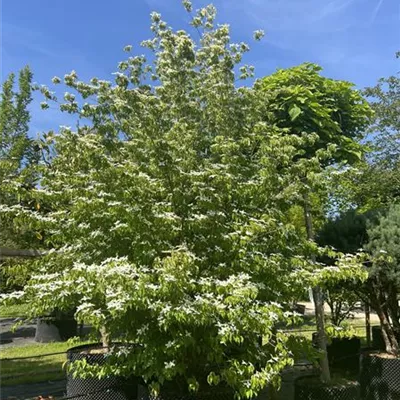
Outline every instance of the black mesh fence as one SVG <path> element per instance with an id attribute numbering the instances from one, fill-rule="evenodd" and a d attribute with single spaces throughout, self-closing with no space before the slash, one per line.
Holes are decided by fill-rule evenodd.
<path id="1" fill-rule="evenodd" d="M 74 397 L 83 400 L 137 400 L 137 394 L 138 380 L 134 378 L 127 378 L 116 376 L 107 377 L 99 379 L 97 378 L 74 378 L 72 374 L 68 372 L 67 377 L 66 393 L 68 397 Z M 72 363 L 76 361 L 85 359 L 88 365 L 103 365 L 107 362 L 107 358 L 103 352 L 102 346 L 98 344 L 84 345 L 75 347 L 67 351 L 67 363 Z"/>
<path id="2" fill-rule="evenodd" d="M 361 370 L 360 374 L 361 394 L 362 400 L 400 400 L 400 358 L 393 358 L 389 356 L 385 356 L 373 354 L 366 354 L 361 357 Z"/>
<path id="3" fill-rule="evenodd" d="M 193 395 L 163 392 L 156 398 L 151 398 L 145 388 L 138 385 L 138 381 L 133 379 L 129 380 L 119 377 L 112 377 L 101 379 L 81 379 L 68 376 L 62 393 L 45 391 L 35 392 L 36 397 L 42 394 L 48 395 L 53 394 L 56 399 L 71 399 L 75 398 L 86 400 L 127 400 L 131 399 L 150 400 L 206 400 L 213 399 L 218 400 L 233 399 L 233 395 L 230 391 L 212 392 Z M 362 394 L 361 400 L 370 400 L 374 399 L 385 400 L 400 400 L 400 360 L 396 359 L 383 363 L 373 357 L 367 358 L 363 357 L 361 378 Z M 106 361 L 103 353 L 89 353 L 87 344 L 68 350 L 66 359 L 70 362 L 84 358 L 89 363 L 100 365 Z M 4 359 L 0 361 L 17 363 L 31 358 L 32 360 L 50 358 L 57 355 L 65 354 L 65 352 L 59 352 L 42 355 L 20 357 L 12 359 Z M 335 362 L 345 366 L 354 361 L 355 354 L 352 350 L 350 355 L 346 351 L 334 357 Z M 335 400 L 346 400 L 347 389 L 331 388 L 332 395 Z M 297 400 L 305 399 L 310 400 L 318 399 L 325 400 L 331 399 L 325 391 L 325 395 L 311 394 L 307 397 L 296 397 Z M 59 362 L 58 379 L 65 379 L 65 373 L 61 369 L 61 362 Z M 44 371 L 39 368 L 32 368 L 32 374 L 43 374 Z M 2 370 L 2 386 L 8 381 Z M 307 330 L 298 330 L 300 334 L 315 331 L 312 329 Z M 26 396 L 27 397 L 13 397 L 19 399 L 35 398 Z M 96 344 L 90 347 L 95 350 L 100 345 Z M 361 353 L 357 353 L 355 357 L 360 358 Z M 287 400 L 294 399 L 291 395 Z M 300 392 L 307 390 L 299 388 Z M 1 400 L 8 398 L 1 396 Z M 290 386 L 294 388 L 293 381 Z M 358 391 L 358 387 L 352 389 Z M 316 393 L 319 389 L 315 387 Z M 268 399 L 263 396 L 259 398 Z M 388 397 L 383 397 L 382 393 Z"/>
<path id="4" fill-rule="evenodd" d="M 296 380 L 295 389 L 295 400 L 360 400 L 360 386 L 358 382 L 352 382 L 337 384 L 330 386 L 324 386 L 320 385 L 316 382 L 310 382 L 307 378 Z"/>

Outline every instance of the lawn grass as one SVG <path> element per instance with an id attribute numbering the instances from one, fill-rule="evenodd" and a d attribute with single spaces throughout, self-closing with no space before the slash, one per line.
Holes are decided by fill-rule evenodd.
<path id="1" fill-rule="evenodd" d="M 0 317 L 3 318 L 11 318 L 24 317 L 28 315 L 29 309 L 29 305 L 27 304 L 21 304 L 19 305 L 14 305 L 0 306 Z"/>
<path id="2" fill-rule="evenodd" d="M 306 318 L 303 324 L 296 326 L 291 329 L 284 330 L 288 332 L 294 331 L 291 333 L 295 336 L 304 336 L 311 341 L 313 332 L 316 332 L 316 328 L 315 319 Z M 356 336 L 361 339 L 362 345 L 366 345 L 366 334 L 365 321 L 362 319 L 349 319 L 343 322 L 353 327 L 356 332 Z M 372 325 L 377 325 L 376 323 Z"/>
<path id="3" fill-rule="evenodd" d="M 67 342 L 52 343 L 28 345 L 19 347 L 10 347 L 0 350 L 1 384 L 4 386 L 24 384 L 62 379 L 66 376 L 63 370 L 63 365 L 66 360 L 66 350 L 72 346 Z M 18 360 L 10 360 L 14 358 L 40 356 L 45 354 L 63 352 L 62 354 L 33 358 L 29 358 Z"/>

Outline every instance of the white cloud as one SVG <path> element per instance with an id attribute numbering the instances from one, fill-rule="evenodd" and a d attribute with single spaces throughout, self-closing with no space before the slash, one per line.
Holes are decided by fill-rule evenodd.
<path id="1" fill-rule="evenodd" d="M 375 20 L 376 16 L 377 16 L 382 5 L 384 0 L 379 0 L 376 6 L 373 11 L 373 13 L 371 18 L 371 22 L 372 24 Z"/>

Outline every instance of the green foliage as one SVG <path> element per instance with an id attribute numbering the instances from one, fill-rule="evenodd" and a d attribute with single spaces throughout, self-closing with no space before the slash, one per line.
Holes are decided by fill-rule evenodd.
<path id="1" fill-rule="evenodd" d="M 30 116 L 28 106 L 32 100 L 31 91 L 32 74 L 28 66 L 20 71 L 19 76 L 19 91 L 14 93 L 14 82 L 15 78 L 14 74 L 10 74 L 8 78 L 4 81 L 0 101 L 0 141 L 1 145 L 0 150 L 0 177 L 3 186 L 7 180 L 15 179 L 20 177 L 24 178 L 24 184 L 32 183 L 32 177 L 28 174 L 24 174 L 25 166 L 30 163 L 37 161 L 38 155 L 37 151 L 28 135 Z M 5 193 L 2 193 L 3 202 Z"/>
<path id="2" fill-rule="evenodd" d="M 320 149 L 326 150 L 328 143 L 333 152 L 331 161 L 336 162 L 341 160 L 350 161 L 358 160 L 361 156 L 363 149 L 357 140 L 362 137 L 371 115 L 369 106 L 359 93 L 353 89 L 354 85 L 348 82 L 329 79 L 320 75 L 321 67 L 314 64 L 306 63 L 302 65 L 279 71 L 258 81 L 256 86 L 264 95 L 266 115 L 268 120 L 292 134 L 301 136 L 305 133 L 316 133 L 318 138 L 312 146 L 308 146 L 304 149 L 306 158 L 312 156 Z"/>
<path id="3" fill-rule="evenodd" d="M 360 213 L 353 209 L 329 219 L 319 231 L 318 231 L 316 239 L 321 246 L 330 246 L 341 252 L 348 253 L 355 253 L 363 248 L 364 244 L 368 242 L 367 224 L 377 220 L 376 212 Z"/>
<path id="4" fill-rule="evenodd" d="M 373 262 L 370 274 L 373 276 L 383 277 L 393 284 L 400 288 L 400 209 L 400 205 L 394 205 L 389 208 L 388 212 L 380 217 L 378 224 L 370 226 L 368 230 L 369 240 L 365 247 L 371 254 L 373 258 Z"/>
<path id="5" fill-rule="evenodd" d="M 360 301 L 355 289 L 360 284 L 359 279 L 354 279 L 356 280 L 343 281 L 333 284 L 327 284 L 325 287 L 325 299 L 330 309 L 330 319 L 333 325 L 337 327 L 342 326 L 342 322 L 351 317 L 356 308 L 356 304 Z"/>
<path id="6" fill-rule="evenodd" d="M 300 204 L 303 206 L 306 235 L 309 240 L 314 240 L 315 225 L 313 221 L 317 216 L 321 216 L 330 203 L 328 174 L 333 168 L 327 166 L 357 162 L 362 157 L 363 147 L 359 141 L 372 113 L 366 102 L 350 83 L 325 78 L 320 75 L 321 67 L 308 63 L 286 70 L 279 70 L 274 74 L 256 82 L 256 88 L 264 101 L 264 111 L 265 119 L 285 132 L 292 137 L 307 138 L 300 147 L 302 151 L 293 161 L 291 177 L 296 176 L 299 184 L 299 192 L 302 197 Z M 313 290 L 320 348 L 326 351 L 324 321 L 324 306 L 320 288 L 317 283 Z M 326 352 L 321 361 L 321 379 L 327 383 L 331 379 Z M 312 209 L 311 193 L 318 199 L 319 213 Z M 323 280 L 328 277 L 324 270 L 319 280 Z M 316 254 L 309 254 L 312 261 L 316 260 Z"/>
<path id="7" fill-rule="evenodd" d="M 399 206 L 394 205 L 387 210 L 378 211 L 370 211 L 366 213 L 359 213 L 355 210 L 351 210 L 330 220 L 319 233 L 317 238 L 320 245 L 330 245 L 341 251 L 352 253 L 356 252 L 362 247 L 369 253 L 364 263 L 369 276 L 367 281 L 363 285 L 351 279 L 340 281 L 336 284 L 330 282 L 324 283 L 327 290 L 327 301 L 331 309 L 332 321 L 337 326 L 351 311 L 351 306 L 359 299 L 368 304 L 376 311 L 389 338 L 387 350 L 395 354 L 398 350 L 398 345 L 395 341 L 394 332 L 400 332 L 400 315 L 398 303 L 398 296 L 400 284 L 399 262 L 400 258 L 399 247 L 400 233 Z"/>
<path id="8" fill-rule="evenodd" d="M 21 205 L 34 207 L 34 203 L 30 198 L 29 194 L 37 180 L 36 166 L 39 160 L 39 150 L 35 143 L 28 135 L 30 116 L 28 107 L 32 100 L 31 93 L 32 74 L 28 66 L 19 72 L 18 91 L 14 91 L 15 77 L 13 73 L 4 81 L 0 98 L 0 207 L 5 206 Z M 7 247 L 29 248 L 35 245 L 37 239 L 35 234 L 21 225 L 18 229 L 13 223 L 13 217 L 2 214 L 0 218 L 1 229 L 0 234 L 0 245 Z M 29 275 L 28 269 L 25 263 L 10 260 L 1 262 L 0 278 L 2 291 L 21 288 Z"/>
<path id="9" fill-rule="evenodd" d="M 113 83 L 94 78 L 87 82 L 80 81 L 75 70 L 64 76 L 64 83 L 71 89 L 60 103 L 61 110 L 90 122 L 74 131 L 66 127 L 46 135 L 42 143 L 52 166 L 42 163 L 40 185 L 33 191 L 36 204 L 47 204 L 46 209 L 34 210 L 19 205 L 2 208 L 2 215 L 12 218 L 16 227 L 27 225 L 32 232 L 42 232 L 45 244 L 54 249 L 37 262 L 38 272 L 22 290 L 2 297 L 4 303 L 30 301 L 32 315 L 77 307 L 76 318 L 92 324 L 104 333 L 103 338 L 141 345 L 115 353 L 110 364 L 95 370 L 83 364 L 75 366 L 78 375 L 135 374 L 141 376 L 155 389 L 169 381 L 184 382 L 191 391 L 217 383 L 231 386 L 241 398 L 250 398 L 268 384 L 278 384 L 280 372 L 295 360 L 291 348 L 297 344 L 276 328 L 290 325 L 299 319 L 279 303 L 288 304 L 307 286 L 340 276 L 364 276 L 357 259 L 347 256 L 338 257 L 338 264 L 327 269 L 310 261 L 309 255 L 322 252 L 315 244 L 308 241 L 285 216 L 285 212 L 301 200 L 304 171 L 318 180 L 325 161 L 333 155 L 329 148 L 304 159 L 304 147 L 315 145 L 318 137 L 312 132 L 301 135 L 287 135 L 286 129 L 264 121 L 265 102 L 257 92 L 247 87 L 236 88 L 235 81 L 252 75 L 252 67 L 236 68 L 249 48 L 245 43 L 231 44 L 228 25 L 214 25 L 216 9 L 209 5 L 192 16 L 191 24 L 201 33 L 197 42 L 184 31 L 173 31 L 156 12 L 152 14 L 152 38 L 141 44 L 153 52 L 152 62 L 147 62 L 144 56 L 133 56 L 120 63 Z M 56 95 L 45 86 L 40 89 L 48 101 L 56 100 Z M 264 337 L 264 346 L 259 345 L 259 337 Z M 185 0 L 185 9 L 191 9 L 190 3 Z M 53 83 L 60 83 L 62 79 L 55 77 Z"/>
<path id="10" fill-rule="evenodd" d="M 363 294 L 368 296 L 368 300 L 373 308 L 376 310 L 380 318 L 382 326 L 387 337 L 386 344 L 387 351 L 394 354 L 399 354 L 400 350 L 397 338 L 400 333 L 400 309 L 398 301 L 400 288 L 400 205 L 392 205 L 380 218 L 377 224 L 370 226 L 368 230 L 369 240 L 365 247 L 371 255 L 372 259 L 369 269 L 370 278 L 369 284 L 364 287 Z"/>
<path id="11" fill-rule="evenodd" d="M 354 210 L 350 210 L 346 212 L 329 219 L 317 234 L 316 239 L 319 245 L 324 246 L 331 246 L 336 250 L 341 252 L 355 254 L 361 250 L 368 241 L 367 224 L 377 219 L 376 212 L 370 212 L 362 214 Z M 340 326 L 344 320 L 348 318 L 354 310 L 356 304 L 360 299 L 357 293 L 360 283 L 358 279 L 349 279 L 347 280 L 340 280 L 336 283 L 328 282 L 324 284 L 325 292 L 325 299 L 330 309 L 330 317 L 334 326 Z M 324 261 L 329 264 L 334 260 L 325 257 Z"/>
<path id="12" fill-rule="evenodd" d="M 356 336 L 356 331 L 351 325 L 347 324 L 343 324 L 342 326 L 330 325 L 326 327 L 326 333 L 329 340 L 336 338 L 341 339 L 347 338 L 345 339 L 350 339 Z"/>
<path id="13" fill-rule="evenodd" d="M 370 101 L 370 105 L 374 112 L 374 118 L 367 131 L 369 135 L 368 146 L 372 152 L 358 166 L 357 170 L 349 170 L 344 174 L 333 181 L 332 187 L 336 189 L 334 196 L 338 199 L 341 208 L 355 207 L 363 211 L 372 210 L 388 206 L 394 202 L 398 202 L 400 195 L 400 119 L 399 115 L 400 97 L 400 79 L 398 74 L 385 78 L 381 78 L 376 86 L 367 88 L 362 92 Z"/>
<path id="14" fill-rule="evenodd" d="M 359 143 L 371 118 L 371 109 L 358 91 L 354 90 L 353 85 L 347 82 L 334 80 L 321 76 L 321 67 L 307 63 L 285 70 L 281 70 L 256 82 L 255 88 L 261 102 L 261 111 L 265 119 L 291 136 L 304 139 L 296 145 L 301 149 L 292 161 L 290 174 L 292 181 L 287 187 L 294 187 L 293 179 L 298 182 L 296 193 L 303 193 L 303 198 L 297 199 L 297 204 L 304 208 L 304 193 L 309 199 L 308 207 L 312 218 L 313 230 L 318 231 L 325 222 L 327 213 L 332 207 L 332 183 L 344 164 L 353 163 L 361 158 L 365 148 Z M 304 216 L 294 214 L 295 222 L 302 219 L 304 224 Z M 290 212 L 294 211 L 293 206 Z"/>
<path id="15" fill-rule="evenodd" d="M 375 151 L 374 158 L 378 160 L 383 165 L 389 167 L 395 167 L 400 161 L 400 118 L 399 114 L 400 102 L 400 79 L 399 74 L 380 79 L 375 87 L 369 87 L 364 90 L 364 95 L 371 99 L 370 104 L 375 113 L 374 121 L 370 129 L 370 133 L 378 133 L 372 143 Z"/>

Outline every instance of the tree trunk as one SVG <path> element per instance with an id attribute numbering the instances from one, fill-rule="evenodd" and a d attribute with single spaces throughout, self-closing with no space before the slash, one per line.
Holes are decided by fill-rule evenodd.
<path id="1" fill-rule="evenodd" d="M 317 342 L 319 349 L 324 353 L 320 361 L 321 373 L 321 380 L 324 382 L 330 382 L 331 379 L 330 374 L 329 364 L 327 354 L 327 340 L 325 331 L 324 310 L 324 306 L 323 293 L 321 288 L 317 286 L 313 288 L 313 296 L 315 307 L 315 311 L 317 330 Z"/>
<path id="2" fill-rule="evenodd" d="M 393 328 L 395 332 L 396 338 L 398 338 L 400 334 L 400 312 L 398 296 L 398 292 L 396 287 L 393 283 L 392 285 L 391 283 L 388 296 L 388 310 L 391 322 L 392 322 Z"/>
<path id="3" fill-rule="evenodd" d="M 321 288 L 317 286 L 312 289 L 313 293 L 313 298 L 315 306 L 315 311 L 317 330 L 317 344 L 319 348 L 323 353 L 320 363 L 321 371 L 321 380 L 324 382 L 330 382 L 331 378 L 327 353 L 327 340 L 325 331 L 324 310 L 324 305 L 323 292 Z M 307 238 L 310 240 L 314 240 L 314 233 L 309 198 L 308 194 L 304 194 L 304 215 L 307 234 Z M 312 262 L 315 263 L 316 259 L 315 255 L 312 255 Z"/>
<path id="4" fill-rule="evenodd" d="M 370 309 L 369 304 L 365 303 L 364 305 L 365 311 L 365 323 L 366 333 L 367 347 L 371 347 L 371 334 L 370 315 Z"/>
<path id="5" fill-rule="evenodd" d="M 395 332 L 390 324 L 388 317 L 385 311 L 385 307 L 382 305 L 381 300 L 382 302 L 381 296 L 377 296 L 376 293 L 377 290 L 376 285 L 373 285 L 375 294 L 372 296 L 372 305 L 376 312 L 379 318 L 382 330 L 382 333 L 385 344 L 387 354 L 388 353 L 397 355 L 399 352 L 399 344 L 396 337 Z"/>
<path id="6" fill-rule="evenodd" d="M 110 336 L 106 328 L 105 327 L 101 327 L 100 330 L 101 338 L 103 347 L 108 348 L 110 347 Z"/>

